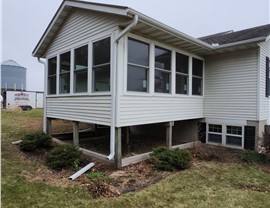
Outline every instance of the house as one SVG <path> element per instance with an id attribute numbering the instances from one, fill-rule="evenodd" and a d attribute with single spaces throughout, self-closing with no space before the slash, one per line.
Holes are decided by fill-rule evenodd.
<path id="1" fill-rule="evenodd" d="M 132 9 L 127 7 L 70 0 L 64 0 L 32 53 L 45 67 L 46 101 L 44 111 L 44 130 L 50 132 L 52 119 L 61 119 L 73 121 L 73 135 L 74 143 L 79 145 L 79 137 L 78 126 L 79 122 L 91 123 L 110 127 L 110 152 L 108 156 L 90 153 L 100 158 L 114 160 L 118 167 L 149 157 L 148 153 L 127 158 L 122 157 L 122 145 L 121 139 L 124 135 L 128 141 L 130 131 L 136 132 L 152 130 L 159 135 L 160 130 L 165 129 L 167 146 L 184 148 L 197 144 L 199 139 L 204 140 L 208 143 L 242 149 L 258 149 L 258 139 L 264 131 L 264 126 L 269 124 L 269 65 L 270 45 L 269 40 L 270 26 L 268 25 L 243 31 L 222 33 L 198 39 L 189 36 Z M 46 63 L 41 62 L 40 58 L 46 58 Z"/>

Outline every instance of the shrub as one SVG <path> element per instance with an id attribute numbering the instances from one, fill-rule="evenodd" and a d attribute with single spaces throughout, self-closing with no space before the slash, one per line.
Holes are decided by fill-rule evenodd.
<path id="1" fill-rule="evenodd" d="M 267 133 L 266 131 L 263 135 L 261 144 L 260 153 L 265 154 L 270 161 L 270 136 L 269 132 Z"/>
<path id="2" fill-rule="evenodd" d="M 255 163 L 258 164 L 264 164 L 268 162 L 269 162 L 269 161 L 266 155 L 259 153 L 256 151 L 246 150 L 248 151 L 244 151 L 241 155 L 241 159 L 242 159 L 248 163 L 251 164 Z"/>
<path id="3" fill-rule="evenodd" d="M 38 149 L 44 148 L 48 148 L 51 146 L 51 142 L 52 140 L 50 136 L 42 132 L 37 132 L 39 133 L 33 133 L 25 135 L 25 136 L 22 140 L 22 141 L 19 146 L 22 151 L 31 152 L 33 152 L 37 150 Z"/>
<path id="4" fill-rule="evenodd" d="M 82 155 L 82 151 L 79 150 L 79 148 L 73 145 L 69 144 L 66 144 L 58 146 L 55 149 L 45 155 L 45 160 L 47 165 L 51 168 L 57 170 L 61 170 L 62 168 L 71 167 L 80 160 Z"/>
<path id="5" fill-rule="evenodd" d="M 97 171 L 95 172 L 91 172 L 87 174 L 86 174 L 89 179 L 94 181 L 98 180 L 103 179 L 105 178 L 105 174 L 103 172 Z"/>
<path id="6" fill-rule="evenodd" d="M 178 169 L 176 170 L 181 170 L 189 168 L 191 159 L 191 156 L 189 152 L 185 150 L 182 150 L 178 148 L 174 149 L 169 149 L 165 147 L 160 147 L 158 148 L 153 150 L 153 153 L 150 154 L 151 160 L 153 161 L 154 165 L 155 168 L 159 170 L 172 171 Z"/>
<path id="7" fill-rule="evenodd" d="M 199 149 L 194 151 L 194 156 L 201 160 L 209 161 L 213 160 L 217 160 L 221 158 L 220 157 L 217 151 L 216 150 L 206 149 Z"/>

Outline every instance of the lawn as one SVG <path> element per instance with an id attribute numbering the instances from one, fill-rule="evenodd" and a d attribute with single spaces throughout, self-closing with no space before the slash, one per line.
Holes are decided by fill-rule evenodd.
<path id="1" fill-rule="evenodd" d="M 2 207 L 6 208 L 11 207 L 17 208 L 24 207 L 94 207 L 155 207 L 222 207 L 270 207 L 270 171 L 259 166 L 228 163 L 204 162 L 194 164 L 189 170 L 177 172 L 165 179 L 142 190 L 131 193 L 124 194 L 118 197 L 110 198 L 101 197 L 97 199 L 93 199 L 88 191 L 78 186 L 70 187 L 66 188 L 61 186 L 51 185 L 41 182 L 34 182 L 21 174 L 26 171 L 33 174 L 37 173 L 41 171 L 46 171 L 46 167 L 34 161 L 25 158 L 15 147 L 11 145 L 11 141 L 20 140 L 24 134 L 42 129 L 42 110 L 35 110 L 28 112 L 13 112 L 4 110 L 2 113 L 2 135 L 1 139 L 2 149 L 1 157 L 2 163 Z"/>

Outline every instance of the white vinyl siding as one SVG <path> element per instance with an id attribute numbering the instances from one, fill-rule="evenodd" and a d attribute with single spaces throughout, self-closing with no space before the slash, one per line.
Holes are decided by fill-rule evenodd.
<path id="1" fill-rule="evenodd" d="M 249 49 L 220 55 L 216 55 L 207 57 L 205 63 L 205 74 L 204 107 L 204 117 L 212 119 L 227 119 L 250 120 L 257 120 L 257 83 L 258 53 L 258 49 Z"/>
<path id="2" fill-rule="evenodd" d="M 51 54 L 57 53 L 67 47 L 86 40 L 103 32 L 110 30 L 114 28 L 119 24 L 123 23 L 128 20 L 114 15 L 105 14 L 79 9 L 75 9 L 71 11 L 71 12 L 64 23 L 59 30 L 57 34 L 46 51 L 46 55 Z"/>
<path id="3" fill-rule="evenodd" d="M 182 120 L 202 118 L 203 116 L 203 98 L 193 97 L 184 97 L 158 96 L 127 96 L 120 96 L 119 117 L 119 122 L 118 126 L 140 125 L 141 124 L 153 123 Z"/>
<path id="4" fill-rule="evenodd" d="M 64 119 L 68 120 L 99 124 L 104 125 L 110 125 L 111 119 L 111 96 L 92 96 L 94 97 L 86 96 L 79 96 L 77 97 L 67 97 L 47 98 L 47 108 L 46 106 L 47 113 L 47 117 L 52 118 Z"/>
<path id="5" fill-rule="evenodd" d="M 266 97 L 265 93 L 266 87 L 266 57 L 269 57 L 270 59 L 270 40 L 267 41 L 260 44 L 260 67 L 260 115 L 259 120 L 267 120 L 267 123 L 270 124 L 270 102 L 270 98 Z"/>

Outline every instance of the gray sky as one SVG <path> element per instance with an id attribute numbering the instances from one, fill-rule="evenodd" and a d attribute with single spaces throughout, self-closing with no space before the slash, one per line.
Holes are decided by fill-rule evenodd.
<path id="1" fill-rule="evenodd" d="M 199 37 L 224 31 L 233 30 L 239 30 L 270 23 L 269 7 L 269 0 L 261 0 L 257 1 L 253 0 L 187 0 L 117 0 L 93 0 L 92 2 L 106 3 L 111 4 L 116 4 L 130 7 L 185 33 L 194 37 Z M 46 28 L 62 1 L 63 0 L 2 0 L 2 61 L 12 59 L 21 65 L 27 68 L 27 90 L 43 90 L 43 66 L 37 62 L 36 58 L 33 58 L 31 54 L 33 50 Z"/>

